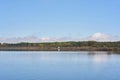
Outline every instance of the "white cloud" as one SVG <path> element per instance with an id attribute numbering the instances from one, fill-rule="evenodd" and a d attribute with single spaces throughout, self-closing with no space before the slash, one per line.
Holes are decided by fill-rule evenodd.
<path id="1" fill-rule="evenodd" d="M 64 41 L 68 41 L 72 39 L 68 37 L 54 38 L 56 37 L 43 37 L 39 38 L 34 36 L 28 36 L 26 37 L 14 37 L 8 38 L 0 37 L 0 43 L 14 43 L 27 42 L 52 42 L 61 41 L 59 42 Z"/>
<path id="2" fill-rule="evenodd" d="M 102 42 L 111 41 L 120 41 L 120 36 L 115 36 L 102 33 L 98 32 L 96 33 L 94 33 L 94 34 L 87 37 L 80 39 L 83 41 L 98 41 Z"/>
<path id="3" fill-rule="evenodd" d="M 110 41 L 110 35 L 105 34 L 101 33 L 97 32 L 99 33 L 96 33 L 92 35 L 89 37 L 88 36 L 88 40 L 101 41 Z"/>
<path id="4" fill-rule="evenodd" d="M 0 43 L 12 43 L 27 42 L 54 42 L 59 41 L 57 42 L 68 41 L 92 41 L 90 40 L 95 41 L 120 41 L 120 36 L 114 36 L 102 33 L 98 32 L 96 33 L 94 33 L 94 34 L 84 38 L 78 38 L 64 37 L 57 38 L 55 37 L 43 37 L 39 38 L 34 36 L 18 37 L 13 37 L 9 38 L 5 37 L 0 37 Z"/>
<path id="5" fill-rule="evenodd" d="M 25 42 L 38 42 L 39 40 L 39 38 L 32 36 L 28 36 L 26 37 L 17 37 L 5 38 L 1 37 L 0 40 L 0 42 L 5 43 L 12 43 Z"/>

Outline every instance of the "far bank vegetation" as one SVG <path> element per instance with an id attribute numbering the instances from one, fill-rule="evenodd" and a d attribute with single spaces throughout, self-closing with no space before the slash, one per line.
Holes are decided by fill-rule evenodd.
<path id="1" fill-rule="evenodd" d="M 26 51 L 26 50 L 30 51 L 28 50 L 33 51 L 31 50 L 36 51 L 56 51 L 59 46 L 62 52 L 63 51 L 120 51 L 120 41 L 116 42 L 104 42 L 88 41 L 82 41 L 78 42 L 70 41 L 68 42 L 52 42 L 36 43 L 29 43 L 25 42 L 19 43 L 0 43 L 0 50 L 21 50 Z"/>

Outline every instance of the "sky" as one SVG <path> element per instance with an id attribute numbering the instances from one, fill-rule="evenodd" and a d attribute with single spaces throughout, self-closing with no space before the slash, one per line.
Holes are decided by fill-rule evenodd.
<path id="1" fill-rule="evenodd" d="M 0 0 L 0 42 L 35 42 L 54 41 L 79 41 L 86 40 L 105 41 L 119 41 L 120 39 L 120 0 Z"/>

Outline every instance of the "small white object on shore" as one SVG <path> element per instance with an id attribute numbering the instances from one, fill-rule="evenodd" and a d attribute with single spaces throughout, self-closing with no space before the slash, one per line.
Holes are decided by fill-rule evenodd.
<path id="1" fill-rule="evenodd" d="M 60 47 L 58 46 L 57 50 L 60 51 Z"/>

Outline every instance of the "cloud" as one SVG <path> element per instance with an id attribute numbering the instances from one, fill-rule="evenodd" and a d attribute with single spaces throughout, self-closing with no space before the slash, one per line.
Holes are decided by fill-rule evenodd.
<path id="1" fill-rule="evenodd" d="M 12 37 L 10 38 L 0 37 L 0 43 L 14 43 L 27 42 L 33 42 L 31 43 L 36 42 L 54 42 L 58 41 L 62 42 L 63 41 L 68 41 L 72 39 L 68 37 L 54 38 L 56 37 L 43 37 L 39 38 L 34 36 L 28 36 L 26 37 Z"/>
<path id="2" fill-rule="evenodd" d="M 88 40 L 101 41 L 110 41 L 110 35 L 105 34 L 101 33 L 97 32 L 99 33 L 94 33 L 94 34 L 88 37 Z"/>
<path id="3" fill-rule="evenodd" d="M 25 42 L 38 42 L 39 40 L 39 38 L 32 36 L 28 36 L 26 37 L 16 37 L 6 38 L 2 37 L 0 38 L 0 42 L 5 43 L 12 43 Z"/>
<path id="4" fill-rule="evenodd" d="M 112 41 L 120 41 L 120 36 L 115 36 L 102 33 L 98 32 L 96 33 L 95 33 L 87 37 L 80 39 L 83 41 L 97 41 L 101 42 Z"/>
<path id="5" fill-rule="evenodd" d="M 28 42 L 55 42 L 59 41 L 57 42 L 68 41 L 120 41 L 120 36 L 114 36 L 102 33 L 99 32 L 95 33 L 94 34 L 87 37 L 82 38 L 80 37 L 76 38 L 66 37 L 62 37 L 58 38 L 54 37 L 39 37 L 41 38 L 33 36 L 19 37 L 13 37 L 9 38 L 5 37 L 0 37 L 0 43 L 13 43 Z"/>

